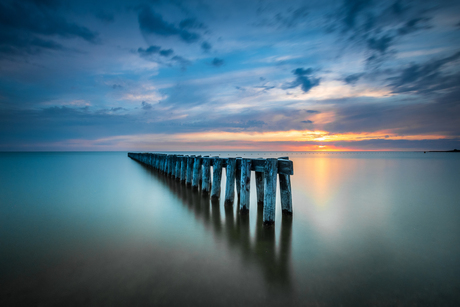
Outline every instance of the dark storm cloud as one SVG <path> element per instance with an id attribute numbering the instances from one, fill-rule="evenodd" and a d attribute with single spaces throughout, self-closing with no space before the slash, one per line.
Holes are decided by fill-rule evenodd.
<path id="1" fill-rule="evenodd" d="M 79 38 L 94 44 L 98 38 L 98 34 L 81 25 L 67 21 L 59 12 L 57 2 L 53 1 L 13 1 L 0 3 L 0 52 L 6 54 L 34 54 L 46 49 L 51 50 L 56 50 L 63 49 L 63 46 L 51 39 L 57 36 L 63 38 Z"/>
<path id="2" fill-rule="evenodd" d="M 450 56 L 437 60 L 433 60 L 420 64 L 413 63 L 401 70 L 398 76 L 390 78 L 388 79 L 391 81 L 390 85 L 392 88 L 394 93 L 402 93 L 415 91 L 421 93 L 426 93 L 438 90 L 442 90 L 449 89 L 460 86 L 460 72 L 452 73 L 446 73 L 441 70 L 447 65 L 460 59 L 460 51 Z"/>
<path id="3" fill-rule="evenodd" d="M 214 58 L 211 63 L 213 66 L 218 67 L 222 66 L 224 64 L 224 60 L 223 59 L 215 58 Z"/>
<path id="4" fill-rule="evenodd" d="M 302 91 L 306 93 L 310 91 L 313 87 L 317 86 L 320 84 L 320 80 L 321 79 L 310 76 L 313 72 L 312 68 L 305 69 L 301 68 L 296 69 L 291 72 L 295 75 L 296 75 L 296 79 L 292 82 L 284 86 L 283 85 L 283 89 L 289 89 L 294 88 L 298 86 L 301 86 Z"/>
<path id="5" fill-rule="evenodd" d="M 188 43 L 192 43 L 198 41 L 201 37 L 198 33 L 192 32 L 182 28 L 178 28 L 174 25 L 165 21 L 161 15 L 155 12 L 148 6 L 144 6 L 139 13 L 138 18 L 139 25 L 141 30 L 145 33 L 150 34 L 154 34 L 167 37 L 170 36 L 178 36 L 184 41 Z"/>

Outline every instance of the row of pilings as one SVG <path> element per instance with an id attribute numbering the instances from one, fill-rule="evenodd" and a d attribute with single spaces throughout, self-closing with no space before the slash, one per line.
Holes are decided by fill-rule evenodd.
<path id="1" fill-rule="evenodd" d="M 219 200 L 221 193 L 222 168 L 226 168 L 225 205 L 233 205 L 235 196 L 235 184 L 241 214 L 249 211 L 251 171 L 255 171 L 257 201 L 258 205 L 263 207 L 263 224 L 273 224 L 275 220 L 275 213 L 277 180 L 279 176 L 281 205 L 283 214 L 292 214 L 292 198 L 290 177 L 293 173 L 293 164 L 288 157 L 262 159 L 236 158 L 226 158 L 195 155 L 184 155 L 153 153 L 133 153 L 129 152 L 128 157 L 152 167 L 167 176 L 172 177 L 195 190 L 201 189 L 202 194 L 206 196 L 210 195 L 212 200 Z M 212 169 L 212 184 L 211 181 L 211 167 Z"/>

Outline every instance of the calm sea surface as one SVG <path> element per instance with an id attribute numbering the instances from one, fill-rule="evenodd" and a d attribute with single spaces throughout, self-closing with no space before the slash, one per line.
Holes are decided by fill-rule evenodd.
<path id="1" fill-rule="evenodd" d="M 127 157 L 127 153 L 0 153 L 0 306 L 261 306 L 460 306 L 460 153 L 274 153 L 260 152 L 210 153 L 222 156 L 276 157 L 288 155 L 294 163 L 294 174 L 291 178 L 294 214 L 291 219 L 282 216 L 278 199 L 275 228 L 261 227 L 261 212 L 257 208 L 253 173 L 250 215 L 240 216 L 236 205 L 226 209 L 222 201 L 214 203 L 180 184 Z"/>

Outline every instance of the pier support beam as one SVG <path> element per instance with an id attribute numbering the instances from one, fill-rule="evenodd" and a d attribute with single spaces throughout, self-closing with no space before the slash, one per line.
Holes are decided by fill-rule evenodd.
<path id="1" fill-rule="evenodd" d="M 210 191 L 210 160 L 209 158 L 205 158 L 204 160 L 203 158 L 202 177 L 202 191 L 203 195 L 209 195 Z"/>
<path id="2" fill-rule="evenodd" d="M 225 201 L 225 205 L 233 205 L 234 199 L 235 182 L 236 160 L 235 158 L 228 158 L 227 160 L 226 173 L 226 182 Z"/>
<path id="3" fill-rule="evenodd" d="M 192 189 L 194 190 L 198 190 L 198 186 L 201 179 L 201 156 L 198 156 L 194 158 L 193 172 L 192 179 Z"/>
<path id="4" fill-rule="evenodd" d="M 275 219 L 276 192 L 276 191 L 278 160 L 273 158 L 270 158 L 265 161 L 264 178 L 265 176 L 264 195 L 263 220 L 263 223 L 269 225 L 274 223 Z"/>
<path id="5" fill-rule="evenodd" d="M 240 189 L 240 197 L 241 195 L 240 204 L 240 212 L 243 213 L 249 211 L 250 199 L 250 188 L 251 168 L 252 164 L 250 159 L 242 159 L 241 162 L 241 166 Z"/>
<path id="6" fill-rule="evenodd" d="M 180 177 L 181 183 L 184 183 L 185 185 L 186 178 L 186 174 L 187 160 L 188 156 L 182 156 L 181 159 L 181 168 Z"/>
<path id="7" fill-rule="evenodd" d="M 264 202 L 264 173 L 262 172 L 255 172 L 256 185 L 257 203 L 258 206 L 263 206 Z"/>
<path id="8" fill-rule="evenodd" d="M 241 164 L 242 158 L 238 156 L 237 161 L 235 174 L 236 182 L 237 200 L 238 205 L 240 202 L 241 183 Z"/>
<path id="9" fill-rule="evenodd" d="M 214 160 L 213 167 L 213 178 L 211 192 L 211 200 L 217 200 L 220 198 L 221 190 L 221 185 L 222 169 L 224 160 L 219 158 L 215 158 Z"/>
<path id="10" fill-rule="evenodd" d="M 193 155 L 187 158 L 187 169 L 186 180 L 186 184 L 187 186 L 191 186 L 192 184 L 192 173 L 194 160 L 195 156 Z"/>
<path id="11" fill-rule="evenodd" d="M 180 180 L 180 174 L 181 160 L 181 156 L 176 156 L 175 173 L 175 178 L 176 180 Z"/>
<path id="12" fill-rule="evenodd" d="M 292 199 L 291 188 L 290 175 L 280 174 L 279 173 L 280 189 L 280 193 L 281 203 L 282 213 L 285 214 L 292 214 Z"/>

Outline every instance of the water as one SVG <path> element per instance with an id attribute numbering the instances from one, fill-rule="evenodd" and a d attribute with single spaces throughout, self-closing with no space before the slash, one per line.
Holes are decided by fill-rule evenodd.
<path id="1" fill-rule="evenodd" d="M 263 228 L 252 186 L 250 216 L 240 216 L 236 205 L 230 209 L 224 207 L 222 201 L 215 203 L 127 157 L 126 153 L 0 153 L 0 306 L 34 305 L 47 306 L 242 306 L 297 306 L 458 306 L 460 301 L 460 155 L 452 153 L 218 153 L 222 156 L 276 157 L 288 155 L 294 162 L 292 181 L 294 215 L 292 219 L 282 217 L 278 199 L 275 228 Z"/>

